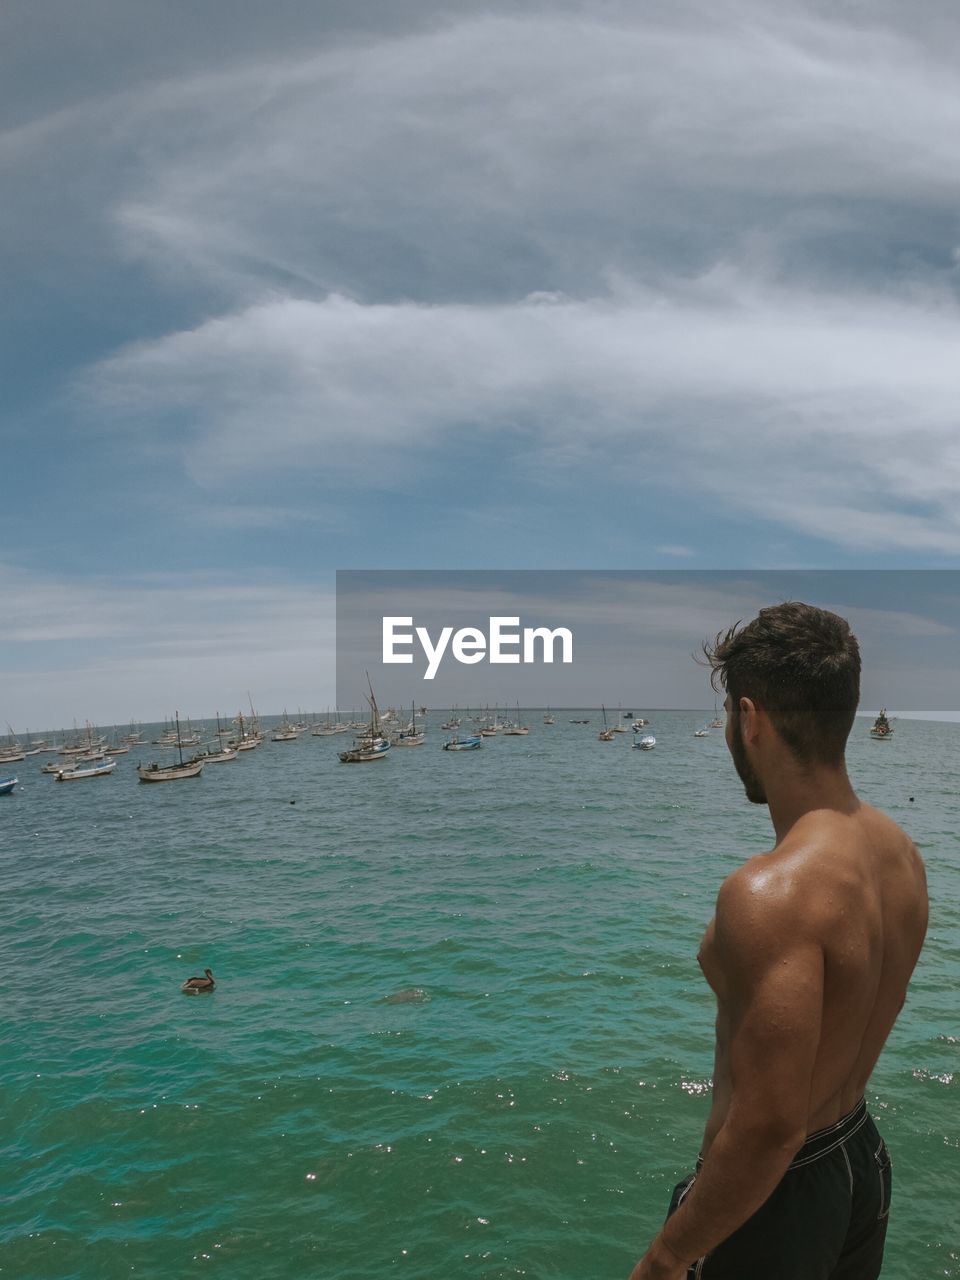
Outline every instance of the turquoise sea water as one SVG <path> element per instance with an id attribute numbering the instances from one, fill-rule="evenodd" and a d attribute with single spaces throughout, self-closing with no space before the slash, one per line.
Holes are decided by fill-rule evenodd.
<path id="1" fill-rule="evenodd" d="M 443 753 L 437 712 L 426 744 L 364 767 L 337 763 L 345 737 L 270 743 L 191 782 L 138 786 L 133 751 L 109 778 L 65 785 L 39 773 L 40 757 L 16 765 L 23 788 L 0 801 L 3 1200 L 0 1204 L 0 1275 L 25 1280 L 214 1274 L 233 1280 L 474 1277 L 478 1280 L 624 1278 L 662 1219 L 672 1185 L 695 1159 L 709 1103 L 713 1006 L 694 959 L 720 880 L 745 856 L 770 846 L 768 815 L 745 802 L 719 731 L 695 740 L 696 713 L 649 712 L 656 751 L 633 751 L 629 734 L 605 745 L 562 710 L 551 728 L 530 712 L 531 736 L 488 740 L 478 753 Z M 894 1201 L 884 1278 L 896 1280 L 960 1276 L 960 725 L 899 721 L 893 742 L 872 743 L 858 720 L 848 757 L 859 792 L 903 823 L 927 858 L 932 904 L 931 932 L 906 1005 L 867 1096 L 894 1156 Z M 218 981 L 212 997 L 184 997 L 179 983 L 209 964 Z"/>

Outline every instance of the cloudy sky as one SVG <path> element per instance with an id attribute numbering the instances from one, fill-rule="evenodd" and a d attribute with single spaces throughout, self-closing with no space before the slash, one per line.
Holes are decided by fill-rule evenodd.
<path id="1" fill-rule="evenodd" d="M 7 0 L 0 15 L 0 265 L 3 287 L 0 393 L 0 719 L 18 726 L 161 717 L 176 706 L 196 717 L 245 702 L 248 687 L 264 710 L 332 700 L 335 568 L 399 568 L 947 568 L 960 564 L 960 75 L 956 67 L 960 14 L 947 0 L 754 3 L 478 0 L 283 0 L 240 6 L 232 0 Z"/>

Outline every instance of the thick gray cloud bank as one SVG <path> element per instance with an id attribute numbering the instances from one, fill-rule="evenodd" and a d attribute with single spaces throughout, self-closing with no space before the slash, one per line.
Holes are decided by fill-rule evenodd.
<path id="1" fill-rule="evenodd" d="M 847 548 L 948 556 L 960 551 L 957 308 L 960 97 L 951 6 L 913 8 L 909 24 L 894 5 L 667 5 L 455 5 L 443 12 L 370 6 L 352 25 L 344 8 L 281 5 L 275 31 L 230 31 L 216 50 L 210 29 L 192 30 L 205 53 L 178 50 L 145 66 L 143 78 L 20 123 L 0 137 L 0 166 L 20 184 L 8 214 L 20 254 L 47 253 L 66 216 L 89 257 L 143 276 L 183 317 L 173 330 L 120 344 L 79 378 L 86 401 L 135 435 L 163 422 L 183 473 L 203 489 L 242 494 L 306 469 L 359 490 L 374 463 L 397 482 L 426 455 L 443 458 L 468 438 L 588 481 L 620 471 Z M 67 196 L 26 220 L 23 202 L 49 189 L 52 173 Z"/>

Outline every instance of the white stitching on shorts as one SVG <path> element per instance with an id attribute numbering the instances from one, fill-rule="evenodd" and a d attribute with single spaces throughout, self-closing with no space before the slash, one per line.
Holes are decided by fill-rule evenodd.
<path id="1" fill-rule="evenodd" d="M 861 1119 L 841 1138 L 835 1141 L 830 1145 L 807 1156 L 793 1161 L 789 1168 L 798 1168 L 820 1159 L 837 1148 L 843 1146 L 865 1123 L 869 1114 L 865 1112 Z"/>
<path id="2" fill-rule="evenodd" d="M 691 1178 L 687 1185 L 681 1193 L 677 1202 L 677 1208 L 679 1208 L 686 1196 L 692 1188 L 697 1178 L 696 1172 Z"/>
<path id="3" fill-rule="evenodd" d="M 841 1146 L 841 1150 L 847 1167 L 849 1182 L 851 1196 L 853 1196 L 854 1190 L 854 1181 L 851 1164 L 845 1146 Z"/>

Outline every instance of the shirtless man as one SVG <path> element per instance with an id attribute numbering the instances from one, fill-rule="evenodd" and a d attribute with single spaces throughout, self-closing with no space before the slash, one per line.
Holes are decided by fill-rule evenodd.
<path id="1" fill-rule="evenodd" d="M 844 751 L 859 697 L 860 654 L 846 621 L 833 614 L 796 602 L 763 609 L 757 618 L 703 646 L 715 684 L 726 690 L 726 741 L 750 802 L 768 805 L 777 840 L 771 850 L 748 860 L 724 881 L 698 959 L 718 1002 L 712 1106 L 696 1171 L 676 1186 L 666 1221 L 629 1280 L 874 1280 L 880 1273 L 891 1191 L 890 1159 L 862 1099 L 868 1080 L 903 1003 L 927 928 L 927 898 L 923 863 L 913 844 L 896 823 L 857 799 L 845 770 Z"/>

